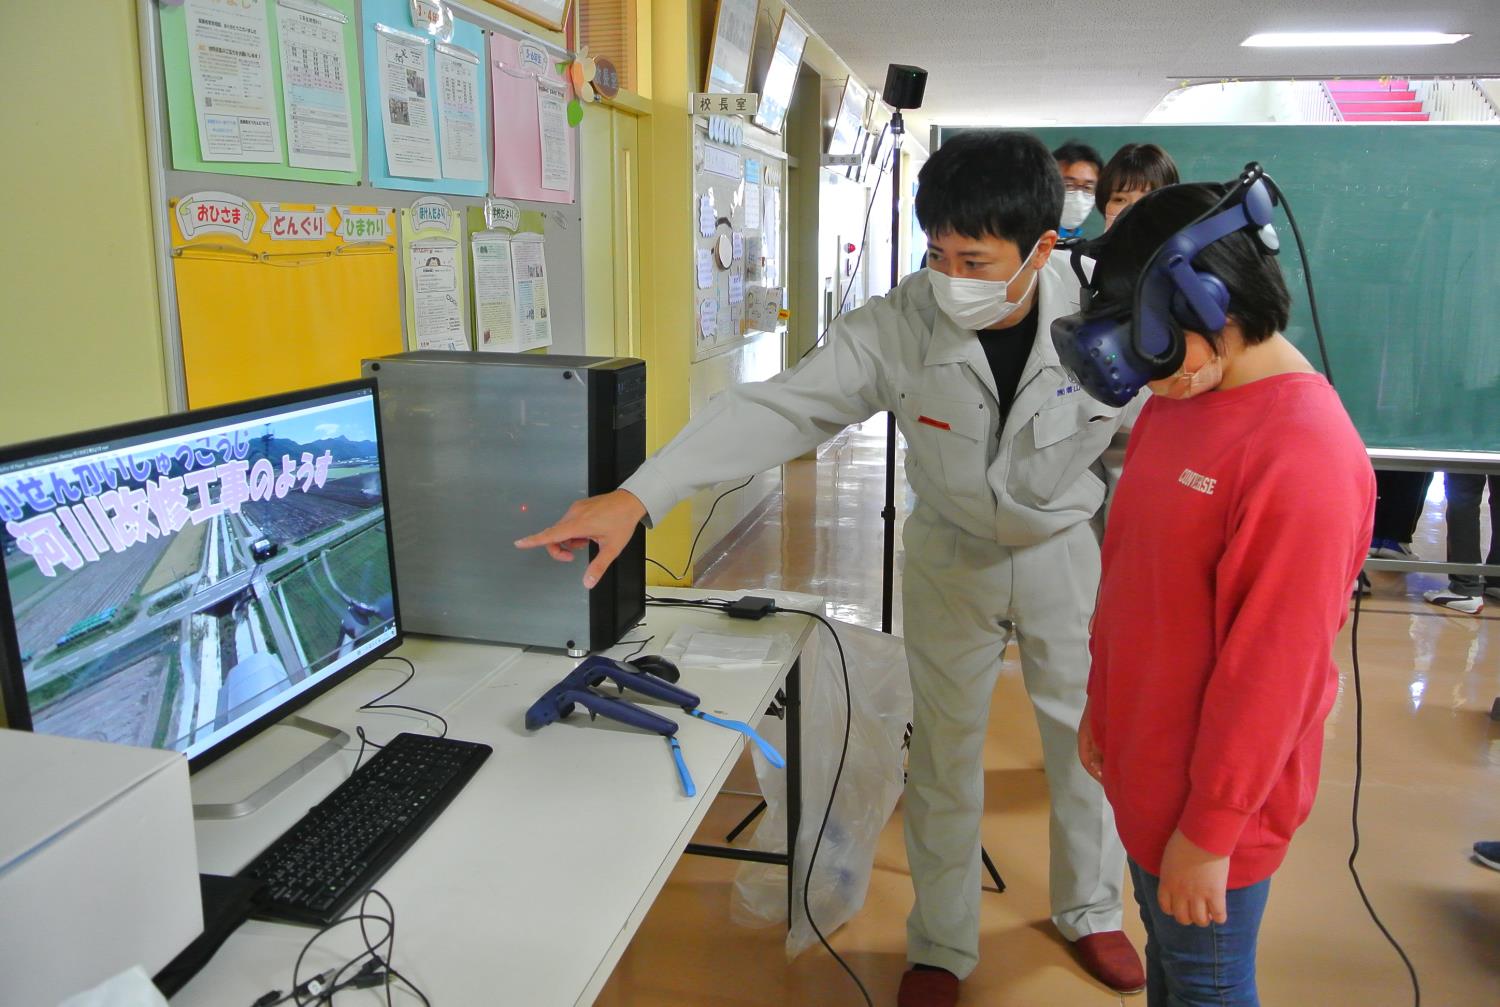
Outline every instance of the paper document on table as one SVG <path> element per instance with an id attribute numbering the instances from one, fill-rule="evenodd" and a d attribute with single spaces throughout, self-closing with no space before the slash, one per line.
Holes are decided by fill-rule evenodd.
<path id="1" fill-rule="evenodd" d="M 773 641 L 766 637 L 745 637 L 699 632 L 693 637 L 684 650 L 684 661 L 690 664 L 706 665 L 729 663 L 762 663 L 768 660 Z"/>
<path id="2" fill-rule="evenodd" d="M 202 158 L 208 161 L 273 163 L 281 161 L 280 133 L 271 68 L 269 28 L 265 0 L 243 0 L 232 6 L 201 0 L 185 0 L 189 61 Z"/>
<path id="3" fill-rule="evenodd" d="M 437 47 L 438 85 L 438 111 L 441 139 L 442 175 L 447 178 L 481 180 L 485 179 L 485 167 L 482 149 L 479 113 L 479 56 L 461 47 L 440 43 Z"/>
<path id="4" fill-rule="evenodd" d="M 431 111 L 427 65 L 428 40 L 396 32 L 382 25 L 378 27 L 380 58 L 381 115 L 385 149 L 390 173 L 401 177 L 436 179 L 440 177 L 436 139 Z"/>
<path id="5" fill-rule="evenodd" d="M 279 33 L 280 57 L 289 164 L 294 167 L 350 171 L 356 170 L 348 69 L 345 64 L 344 31 L 348 20 L 342 13 L 314 0 L 280 0 L 276 9 Z"/>

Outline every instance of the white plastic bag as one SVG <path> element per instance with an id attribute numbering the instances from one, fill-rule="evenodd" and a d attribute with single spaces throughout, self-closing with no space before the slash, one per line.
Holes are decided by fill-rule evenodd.
<path id="1" fill-rule="evenodd" d="M 852 720 L 848 750 L 834 803 L 813 870 L 808 899 L 814 920 L 825 937 L 853 917 L 865 900 L 879 835 L 890 816 L 904 786 L 904 740 L 912 714 L 912 696 L 902 639 L 849 624 L 835 622 L 848 666 L 852 697 Z M 789 959 L 818 942 L 804 911 L 803 886 L 840 757 L 846 713 L 844 678 L 837 645 L 821 623 L 815 637 L 804 651 L 802 663 L 802 816 L 797 844 L 793 923 L 785 943 Z M 738 870 L 730 914 L 737 924 L 753 927 L 787 924 L 786 867 L 748 862 Z M 754 763 L 767 808 L 749 845 L 755 850 L 784 851 L 787 826 L 786 773 L 770 766 L 758 751 L 753 751 Z M 767 718 L 758 730 L 779 749 L 785 752 L 785 722 Z"/>

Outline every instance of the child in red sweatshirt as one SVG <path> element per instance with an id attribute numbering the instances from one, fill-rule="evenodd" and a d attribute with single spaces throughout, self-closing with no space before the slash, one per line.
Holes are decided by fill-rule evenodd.
<path id="1" fill-rule="evenodd" d="M 1178 373 L 1156 382 L 1132 434 L 1103 544 L 1101 585 L 1092 635 L 1089 699 L 1079 734 L 1080 758 L 1103 785 L 1114 810 L 1147 932 L 1148 1001 L 1151 1007 L 1257 1006 L 1254 945 L 1272 874 L 1282 862 L 1292 835 L 1308 816 L 1318 784 L 1324 722 L 1339 686 L 1331 650 L 1370 540 L 1376 484 L 1363 444 L 1331 386 L 1283 335 L 1291 303 L 1277 263 L 1243 230 L 1204 248 L 1192 265 L 1218 276 L 1229 289 L 1228 322 L 1220 332 L 1185 332 L 1187 358 Z M 1095 304 L 1129 304 L 1141 269 L 1167 238 L 1214 207 L 1225 191 L 1221 185 L 1182 185 L 1159 190 L 1132 208 L 1096 249 Z"/>

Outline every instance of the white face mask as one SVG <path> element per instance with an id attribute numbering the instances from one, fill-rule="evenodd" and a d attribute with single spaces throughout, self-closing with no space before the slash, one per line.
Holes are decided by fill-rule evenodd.
<path id="1" fill-rule="evenodd" d="M 1036 272 L 1032 271 L 1030 281 L 1018 301 L 1008 301 L 1008 287 L 1025 271 L 1039 244 L 1039 239 L 1010 280 L 999 281 L 950 277 L 935 269 L 928 269 L 935 298 L 940 309 L 961 328 L 977 331 L 990 328 L 1009 317 L 1029 295 L 1036 282 Z"/>
<path id="2" fill-rule="evenodd" d="M 1079 227 L 1087 218 L 1094 206 L 1094 194 L 1078 190 L 1071 190 L 1066 192 L 1061 218 L 1061 223 L 1064 228 L 1071 230 Z"/>

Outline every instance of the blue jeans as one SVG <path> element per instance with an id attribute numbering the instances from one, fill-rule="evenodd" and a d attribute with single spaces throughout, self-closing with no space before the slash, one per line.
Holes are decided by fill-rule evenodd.
<path id="1" fill-rule="evenodd" d="M 1161 910 L 1158 900 L 1159 878 L 1145 871 L 1133 859 L 1128 863 L 1147 936 L 1146 961 L 1148 1007 L 1260 1007 L 1255 978 L 1256 941 L 1269 890 L 1270 880 L 1226 892 L 1227 922 L 1206 927 L 1183 925 Z"/>

